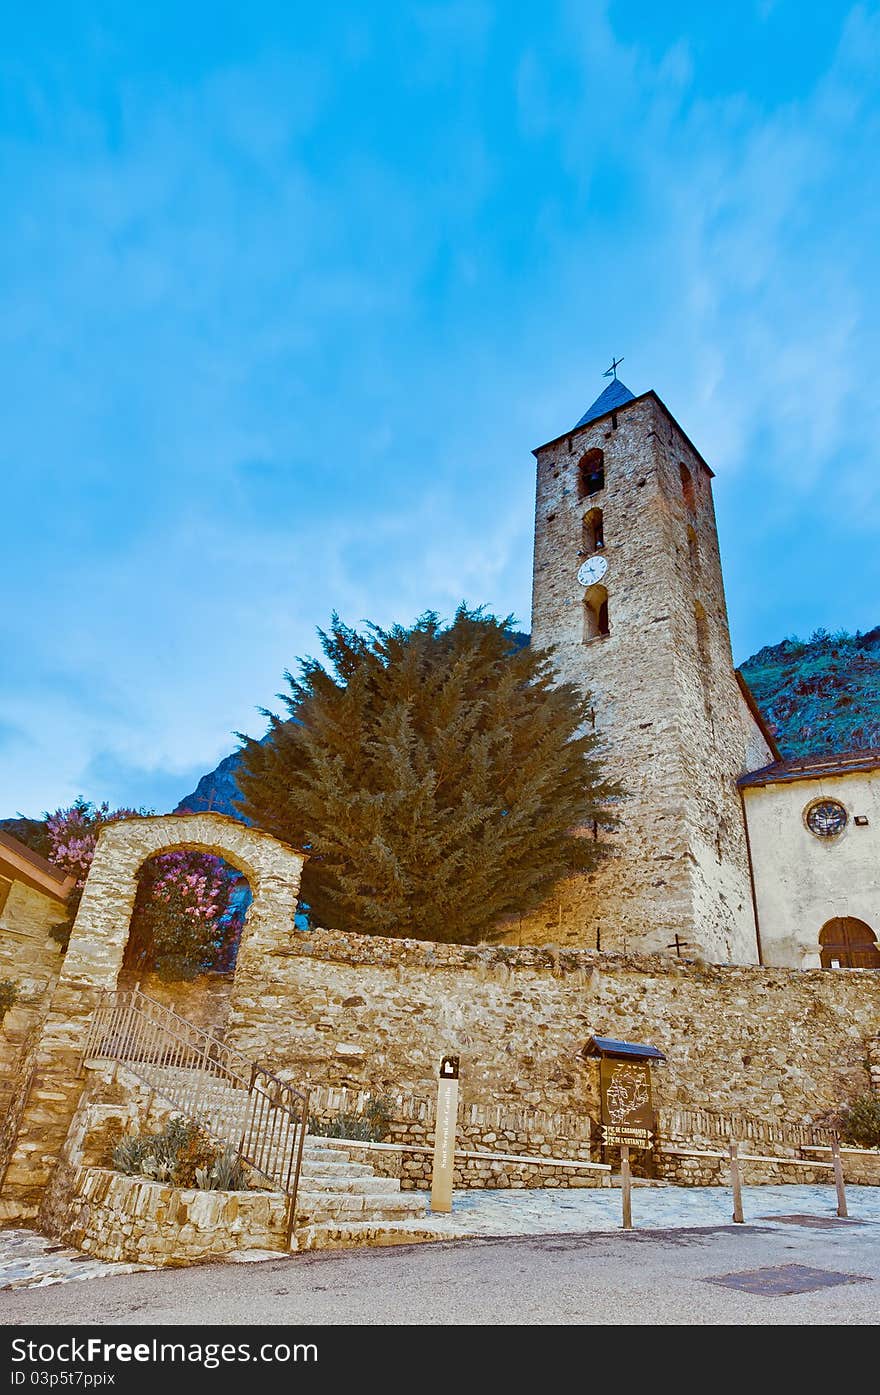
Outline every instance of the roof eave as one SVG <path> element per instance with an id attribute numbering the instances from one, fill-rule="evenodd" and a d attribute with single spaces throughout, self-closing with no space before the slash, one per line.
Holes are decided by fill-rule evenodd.
<path id="1" fill-rule="evenodd" d="M 75 884 L 75 876 L 67 876 L 17 840 L 0 832 L 0 874 L 12 881 L 20 882 L 60 903 L 65 904 Z"/>
<path id="2" fill-rule="evenodd" d="M 744 789 L 762 787 L 775 783 L 792 783 L 808 780 L 819 780 L 852 774 L 865 774 L 880 769 L 880 753 L 872 751 L 850 753 L 845 757 L 831 757 L 826 761 L 813 764 L 779 761 L 743 775 L 738 780 L 738 786 Z"/>
<path id="3" fill-rule="evenodd" d="M 712 479 L 716 475 L 675 417 L 655 391 L 651 389 L 646 392 L 634 397 L 594 418 L 582 426 L 576 426 L 531 451 L 536 458 L 541 452 L 595 426 L 599 422 L 619 413 L 624 412 L 636 404 L 651 398 L 658 404 L 678 429 L 703 467 Z"/>

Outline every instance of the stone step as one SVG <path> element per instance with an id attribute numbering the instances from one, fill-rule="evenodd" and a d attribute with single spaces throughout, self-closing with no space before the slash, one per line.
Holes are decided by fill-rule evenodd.
<path id="1" fill-rule="evenodd" d="M 301 1183 L 309 1192 L 334 1193 L 358 1192 L 364 1195 L 400 1193 L 400 1180 L 381 1176 L 367 1175 L 348 1176 L 331 1173 L 316 1176 L 301 1174 Z"/>
<path id="2" fill-rule="evenodd" d="M 304 1191 L 300 1190 L 297 1196 L 297 1212 L 306 1220 L 313 1221 L 340 1217 L 366 1220 L 372 1217 L 383 1219 L 401 1219 L 426 1213 L 424 1198 L 412 1193 L 341 1193 Z"/>
<path id="3" fill-rule="evenodd" d="M 367 1164 L 330 1160 L 326 1161 L 322 1160 L 314 1161 L 304 1156 L 301 1168 L 301 1178 L 311 1177 L 318 1178 L 338 1176 L 353 1177 L 371 1177 L 375 1175 L 372 1168 Z"/>
<path id="4" fill-rule="evenodd" d="M 390 1221 L 383 1224 L 370 1221 L 337 1223 L 331 1221 L 308 1224 L 297 1230 L 293 1238 L 292 1248 L 299 1251 L 352 1248 L 361 1245 L 390 1245 L 413 1244 L 448 1239 L 449 1235 L 428 1225 L 409 1221 Z"/>

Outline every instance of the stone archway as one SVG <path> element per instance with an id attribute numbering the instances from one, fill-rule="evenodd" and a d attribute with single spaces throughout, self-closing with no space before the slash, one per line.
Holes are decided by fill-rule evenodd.
<path id="1" fill-rule="evenodd" d="M 306 854 L 228 816 L 213 813 L 127 818 L 102 829 L 63 964 L 35 1056 L 34 1069 L 2 1188 L 0 1219 L 29 1218 L 38 1214 L 40 1200 L 62 1146 L 82 1088 L 78 1072 L 89 1023 L 102 993 L 116 987 L 128 937 L 140 867 L 152 856 L 181 849 L 217 854 L 241 870 L 250 882 L 253 898 L 239 947 L 236 976 L 252 982 L 258 978 L 262 957 L 285 950 L 293 931 L 301 874 Z"/>
<path id="2" fill-rule="evenodd" d="M 124 952 L 140 867 L 150 858 L 169 851 L 192 850 L 220 855 L 244 873 L 250 884 L 253 897 L 239 951 L 239 966 L 287 941 L 293 927 L 304 855 L 266 834 L 225 815 L 206 813 L 127 819 L 107 826 L 101 833 L 68 948 L 62 977 L 103 989 L 115 987 Z"/>

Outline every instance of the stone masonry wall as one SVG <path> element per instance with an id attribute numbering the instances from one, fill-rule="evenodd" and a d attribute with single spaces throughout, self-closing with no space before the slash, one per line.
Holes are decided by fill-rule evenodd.
<path id="1" fill-rule="evenodd" d="M 733 669 L 709 471 L 666 410 L 648 395 L 538 451 L 532 623 L 533 643 L 555 648 L 554 660 L 562 678 L 590 691 L 609 773 L 628 793 L 615 810 L 621 822 L 607 840 L 615 855 L 592 875 L 574 878 L 555 890 L 544 907 L 505 929 L 512 943 L 555 943 L 619 950 L 664 950 L 677 933 L 713 961 L 756 962 L 757 953 L 742 813 L 735 782 L 746 766 L 747 737 L 741 715 L 741 697 Z M 583 515 L 596 506 L 602 509 L 610 633 L 584 642 L 583 591 L 577 580 Z M 604 451 L 604 489 L 585 499 L 578 498 L 577 467 L 586 450 Z M 679 466 L 691 472 L 692 496 L 685 497 Z"/>
<path id="2" fill-rule="evenodd" d="M 76 1172 L 67 1223 L 60 1238 L 91 1256 L 105 1260 L 142 1263 L 157 1266 L 183 1266 L 215 1259 L 240 1249 L 286 1250 L 287 1197 L 281 1192 L 228 1192 L 178 1188 L 100 1168 L 81 1168 Z"/>
<path id="3" fill-rule="evenodd" d="M 467 1147 L 456 1151 L 453 1172 L 453 1183 L 456 1188 L 465 1190 L 494 1189 L 569 1189 L 606 1188 L 610 1186 L 610 1173 L 596 1168 L 530 1163 L 519 1158 L 486 1155 L 475 1158 Z M 401 1190 L 430 1190 L 432 1177 L 433 1149 L 425 1150 L 414 1146 L 410 1149 L 386 1149 L 374 1144 L 358 1144 L 345 1141 L 345 1151 L 352 1161 L 367 1162 L 380 1175 L 399 1179 Z"/>
<path id="4" fill-rule="evenodd" d="M 233 978 L 233 971 L 201 973 L 193 980 L 186 981 L 164 980 L 155 972 L 145 973 L 123 971 L 118 978 L 119 989 L 139 988 L 144 994 L 170 1008 L 188 1021 L 208 1032 L 222 1038 L 228 1018 Z"/>
<path id="5" fill-rule="evenodd" d="M 50 934 L 51 929 L 63 920 L 66 913 L 63 904 L 18 881 L 12 883 L 0 916 L 0 979 L 10 978 L 17 986 L 19 998 L 15 1006 L 6 1013 L 0 1026 L 0 1182 L 4 1173 L 24 1102 L 25 1087 L 33 1068 L 37 1043 L 62 963 L 62 947 Z"/>
<path id="6" fill-rule="evenodd" d="M 39 1219 L 42 1230 L 98 1258 L 163 1266 L 195 1263 L 240 1249 L 285 1249 L 287 1200 L 283 1193 L 260 1189 L 250 1192 L 210 1192 L 175 1187 L 117 1173 L 106 1166 L 113 1143 L 124 1134 L 160 1129 L 179 1111 L 154 1095 L 152 1089 L 123 1068 L 86 1066 L 84 1086 L 63 1149 L 46 1190 Z"/>
<path id="7" fill-rule="evenodd" d="M 585 1170 L 511 1161 L 513 1156 L 534 1155 L 590 1162 L 593 1158 L 592 1125 L 589 1116 L 570 1113 L 551 1114 L 529 1107 L 470 1104 L 459 1108 L 456 1144 L 458 1151 L 507 1155 L 502 1159 L 456 1158 L 455 1184 L 467 1188 L 492 1187 L 543 1187 L 604 1185 L 601 1174 Z M 385 1143 L 413 1149 L 404 1153 L 401 1165 L 401 1152 L 368 1148 L 370 1162 L 384 1175 L 400 1177 L 402 1189 L 430 1187 L 437 1098 L 391 1091 L 385 1097 L 391 1122 Z M 340 1113 L 361 1116 L 371 1091 L 331 1087 L 312 1088 L 309 1116 L 328 1122 Z"/>
<path id="8" fill-rule="evenodd" d="M 700 1107 L 794 1123 L 813 1120 L 868 1089 L 867 1054 L 880 1029 L 880 976 L 869 971 L 805 971 L 699 964 L 662 956 L 625 956 L 554 948 L 442 945 L 318 931 L 297 934 L 261 959 L 256 973 L 234 979 L 228 1042 L 299 1083 L 407 1093 L 432 1101 L 441 1054 L 460 1054 L 462 1117 L 472 1105 L 512 1107 L 561 1116 L 598 1117 L 598 1067 L 579 1055 L 589 1036 L 596 1034 L 655 1044 L 669 1057 L 652 1072 L 657 1107 Z M 533 1140 L 544 1127 L 537 1122 L 521 1130 Z"/>

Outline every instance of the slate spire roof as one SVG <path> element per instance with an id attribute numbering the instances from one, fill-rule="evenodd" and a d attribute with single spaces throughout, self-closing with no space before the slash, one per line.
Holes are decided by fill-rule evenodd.
<path id="1" fill-rule="evenodd" d="M 614 378 L 576 424 L 574 430 L 634 399 L 634 395 L 619 379 Z"/>

